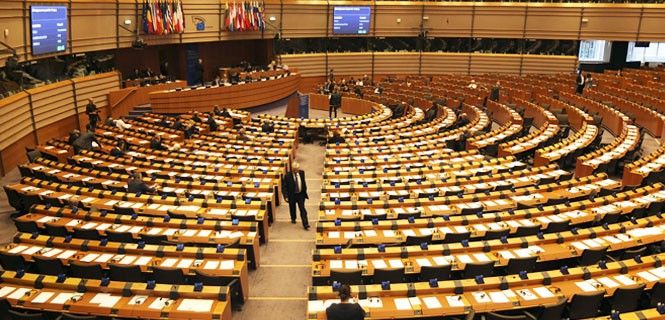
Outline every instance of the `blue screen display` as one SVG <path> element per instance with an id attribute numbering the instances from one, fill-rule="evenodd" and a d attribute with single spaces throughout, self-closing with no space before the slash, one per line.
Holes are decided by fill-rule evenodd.
<path id="1" fill-rule="evenodd" d="M 67 6 L 31 6 L 31 31 L 32 55 L 38 55 L 65 51 L 67 46 L 68 30 Z"/>
<path id="2" fill-rule="evenodd" d="M 368 34 L 370 27 L 371 8 L 368 6 L 357 7 L 353 6 L 339 6 L 333 8 L 333 34 Z"/>

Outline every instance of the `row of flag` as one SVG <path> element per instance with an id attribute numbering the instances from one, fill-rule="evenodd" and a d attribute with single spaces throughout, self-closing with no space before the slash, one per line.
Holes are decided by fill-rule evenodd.
<path id="1" fill-rule="evenodd" d="M 165 35 L 177 33 L 183 33 L 185 28 L 185 21 L 181 3 L 180 0 L 144 0 L 143 7 L 143 30 L 145 34 L 160 35 Z"/>
<path id="2" fill-rule="evenodd" d="M 239 31 L 262 31 L 265 29 L 264 10 L 264 4 L 257 2 L 243 2 L 239 3 L 233 2 L 232 4 L 226 3 L 226 11 L 224 23 L 225 29 L 232 32 Z"/>

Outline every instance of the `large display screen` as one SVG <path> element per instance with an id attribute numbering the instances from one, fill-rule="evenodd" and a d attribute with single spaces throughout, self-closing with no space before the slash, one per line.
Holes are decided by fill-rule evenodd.
<path id="1" fill-rule="evenodd" d="M 369 6 L 363 6 L 359 7 L 353 6 L 337 6 L 333 8 L 333 34 L 345 35 L 343 34 L 352 35 L 360 35 L 369 34 L 371 11 Z"/>
<path id="2" fill-rule="evenodd" d="M 40 6 L 31 6 L 31 34 L 32 54 L 37 55 L 60 52 L 64 52 L 67 47 L 68 27 L 67 6 L 62 5 Z"/>
<path id="3" fill-rule="evenodd" d="M 611 41 L 599 40 L 580 40 L 579 52 L 578 57 L 580 62 L 585 63 L 604 63 L 609 62 L 611 50 Z"/>

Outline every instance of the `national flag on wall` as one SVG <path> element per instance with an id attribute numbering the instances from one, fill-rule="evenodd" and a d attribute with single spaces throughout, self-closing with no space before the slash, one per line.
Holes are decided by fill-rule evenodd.
<path id="1" fill-rule="evenodd" d="M 240 3 L 234 2 L 230 4 L 227 2 L 225 6 L 225 11 L 224 28 L 229 31 L 233 32 L 240 31 L 262 31 L 265 29 L 264 12 L 264 4 L 254 1 L 246 2 L 244 1 Z"/>
<path id="2" fill-rule="evenodd" d="M 144 0 L 143 5 L 143 30 L 145 34 L 160 35 L 166 35 L 174 33 L 183 33 L 185 29 L 185 25 L 184 16 L 180 0 Z"/>

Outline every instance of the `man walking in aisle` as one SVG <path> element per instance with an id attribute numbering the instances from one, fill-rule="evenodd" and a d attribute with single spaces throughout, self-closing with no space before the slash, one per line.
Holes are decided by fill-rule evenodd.
<path id="1" fill-rule="evenodd" d="M 289 204 L 289 210 L 291 219 L 291 223 L 296 224 L 296 206 L 298 207 L 304 229 L 309 231 L 309 227 L 307 212 L 305 208 L 305 200 L 308 199 L 306 179 L 305 178 L 305 172 L 301 170 L 299 163 L 295 162 L 292 165 L 292 170 L 285 175 L 282 182 L 282 189 L 284 198 Z"/>

